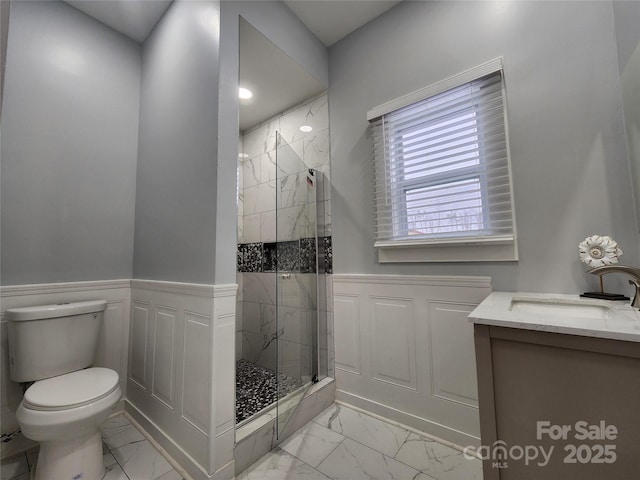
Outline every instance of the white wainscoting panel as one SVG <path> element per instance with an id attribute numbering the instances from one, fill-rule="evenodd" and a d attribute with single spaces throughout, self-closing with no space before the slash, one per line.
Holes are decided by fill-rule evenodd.
<path id="1" fill-rule="evenodd" d="M 340 351 L 340 356 L 336 355 L 335 362 L 335 368 L 349 373 L 358 375 L 360 374 L 361 352 L 359 312 L 359 297 L 356 295 L 343 294 L 334 296 L 334 339 L 335 347 L 336 351 Z M 339 323 L 335 321 L 336 317 L 340 319 Z"/>
<path id="2" fill-rule="evenodd" d="M 129 380 L 134 382 L 141 388 L 147 390 L 146 372 L 147 368 L 147 354 L 150 308 L 149 304 L 134 300 L 131 318 L 131 334 Z"/>
<path id="3" fill-rule="evenodd" d="M 211 402 L 210 392 L 211 378 L 211 347 L 210 342 L 211 330 L 211 318 L 185 311 L 184 326 L 184 351 L 183 374 L 182 404 L 181 417 L 206 434 L 210 427 L 209 406 Z M 205 398 L 210 400 L 203 402 Z"/>
<path id="4" fill-rule="evenodd" d="M 159 400 L 164 402 L 169 408 L 174 408 L 174 386 L 175 372 L 174 363 L 176 342 L 175 341 L 175 334 L 177 327 L 177 313 L 175 309 L 166 308 L 158 306 L 156 310 L 156 323 L 154 343 L 152 395 Z"/>
<path id="5" fill-rule="evenodd" d="M 413 390 L 417 389 L 416 373 L 415 338 L 416 313 L 412 299 L 407 299 L 371 296 L 369 306 L 371 317 L 371 347 L 372 375 L 373 379 Z"/>
<path id="6" fill-rule="evenodd" d="M 211 471 L 233 471 L 233 467 L 229 470 L 228 466 L 233 460 L 235 441 L 235 356 L 234 352 L 236 294 L 237 288 L 234 284 L 233 286 L 215 286 L 214 309 L 214 332 L 212 361 L 214 365 L 212 379 L 212 396 L 214 400 L 210 406 L 211 414 L 214 419 L 213 428 L 215 437 L 212 449 L 215 455 L 210 462 Z"/>
<path id="7" fill-rule="evenodd" d="M 3 433 L 11 432 L 17 428 L 15 412 L 22 398 L 22 387 L 11 381 L 9 375 L 8 360 L 7 323 L 4 319 L 5 310 L 13 308 L 102 299 L 107 301 L 107 308 L 104 314 L 100 332 L 94 365 L 110 368 L 118 372 L 124 398 L 126 394 L 130 313 L 130 279 L 115 280 L 5 286 L 0 288 L 1 305 L 0 330 L 2 337 L 0 345 L 0 362 L 2 366 L 0 382 L 1 400 L 1 414 L 0 423 Z M 3 455 L 11 455 L 12 442 L 2 443 Z"/>
<path id="8" fill-rule="evenodd" d="M 132 315 L 130 365 L 128 383 L 129 391 L 126 408 L 148 431 L 158 443 L 180 462 L 194 479 L 218 478 L 215 472 L 232 471 L 233 455 L 235 308 L 236 285 L 221 286 L 154 281 L 132 280 Z"/>
<path id="9" fill-rule="evenodd" d="M 444 303 L 430 303 L 430 343 L 429 347 L 432 385 L 433 395 L 443 399 L 461 403 L 474 408 L 478 408 L 478 399 L 473 330 L 469 324 L 468 315 L 477 305 L 471 305 Z M 474 366 L 473 370 L 468 369 L 470 365 Z"/>
<path id="10" fill-rule="evenodd" d="M 467 317 L 468 313 L 492 291 L 489 277 L 368 275 L 333 275 L 336 388 L 335 398 L 462 446 L 479 444 L 479 426 L 473 328 Z"/>

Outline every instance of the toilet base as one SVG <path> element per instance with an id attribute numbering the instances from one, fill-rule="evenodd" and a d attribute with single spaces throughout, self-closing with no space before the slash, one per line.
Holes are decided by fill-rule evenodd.
<path id="1" fill-rule="evenodd" d="M 101 480 L 105 473 L 102 443 L 100 433 L 97 429 L 91 434 L 65 440 L 41 443 L 36 467 L 34 480 Z"/>

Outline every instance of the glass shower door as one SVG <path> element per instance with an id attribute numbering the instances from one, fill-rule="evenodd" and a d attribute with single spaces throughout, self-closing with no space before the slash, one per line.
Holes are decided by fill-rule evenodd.
<path id="1" fill-rule="evenodd" d="M 278 380 L 277 433 L 279 437 L 308 389 L 317 378 L 318 361 L 317 348 L 317 277 L 316 180 L 315 172 L 307 167 L 293 148 L 276 132 L 276 242 L 275 246 L 276 286 L 277 376 Z"/>

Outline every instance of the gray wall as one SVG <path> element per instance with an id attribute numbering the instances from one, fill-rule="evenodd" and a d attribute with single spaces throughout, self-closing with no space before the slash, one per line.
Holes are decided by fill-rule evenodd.
<path id="1" fill-rule="evenodd" d="M 58 2 L 14 2 L 11 8 L 2 120 L 1 208 L 2 280 L 3 285 L 123 278 L 130 278 L 132 270 L 136 160 L 137 155 L 140 70 L 140 46 L 64 3 Z"/>
<path id="2" fill-rule="evenodd" d="M 621 86 L 631 174 L 635 195 L 635 203 L 637 226 L 640 232 L 640 27 L 640 1 L 618 1 L 613 2 L 613 7 L 616 31 L 616 38 L 618 53 L 618 63 L 621 80 Z"/>
<path id="3" fill-rule="evenodd" d="M 176 1 L 167 11 L 145 42 L 143 48 L 138 167 L 137 172 L 135 238 L 133 272 L 134 278 L 214 284 L 214 257 L 216 246 L 216 189 L 218 161 L 218 93 L 219 3 L 214 1 Z M 231 230 L 235 233 L 235 220 Z"/>
<path id="4" fill-rule="evenodd" d="M 327 50 L 317 39 L 283 3 L 270 1 L 226 1 L 221 3 L 221 30 L 220 61 L 218 154 L 219 162 L 218 169 L 216 231 L 216 260 L 215 283 L 235 283 L 236 259 L 235 255 L 237 240 L 236 179 L 237 172 L 239 131 L 238 126 L 238 83 L 239 61 L 239 17 L 241 16 L 251 24 L 285 53 L 323 83 L 327 85 L 328 73 L 328 61 Z"/>
<path id="5" fill-rule="evenodd" d="M 6 62 L 6 55 L 8 35 L 8 31 L 10 7 L 10 2 L 0 2 L 0 117 L 2 110 L 2 102 L 4 81 Z"/>
<path id="6" fill-rule="evenodd" d="M 610 2 L 404 2 L 330 48 L 330 119 L 332 152 L 334 273 L 491 275 L 495 290 L 575 293 L 596 287 L 596 279 L 584 273 L 587 268 L 577 260 L 577 244 L 590 234 L 611 235 L 624 249 L 623 263 L 638 264 L 638 252 L 624 131 L 612 7 Z M 373 207 L 371 149 L 365 116 L 368 109 L 497 57 L 504 56 L 516 214 L 521 261 L 502 263 L 426 264 L 379 265 L 373 245 Z M 613 276 L 604 283 L 613 290 L 631 291 L 624 279 Z"/>
<path id="7" fill-rule="evenodd" d="M 2 130 L 2 284 L 10 284 L 126 278 L 136 278 L 203 283 L 235 283 L 236 221 L 238 18 L 241 13 L 284 51 L 326 84 L 328 77 L 327 50 L 281 2 L 224 2 L 224 23 L 220 23 L 220 4 L 214 1 L 175 1 L 142 47 L 61 2 L 19 2 L 12 8 Z M 218 62 L 220 30 L 224 31 L 224 57 Z M 60 46 L 57 62 L 48 55 L 52 46 Z"/>

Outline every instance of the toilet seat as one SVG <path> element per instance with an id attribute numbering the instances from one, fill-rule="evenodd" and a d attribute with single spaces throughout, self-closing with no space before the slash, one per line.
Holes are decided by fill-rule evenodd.
<path id="1" fill-rule="evenodd" d="M 95 402 L 112 394 L 119 386 L 119 377 L 117 373 L 109 368 L 94 367 L 34 382 L 24 394 L 23 403 L 24 407 L 31 410 L 48 411 L 57 411 L 78 408 Z"/>

